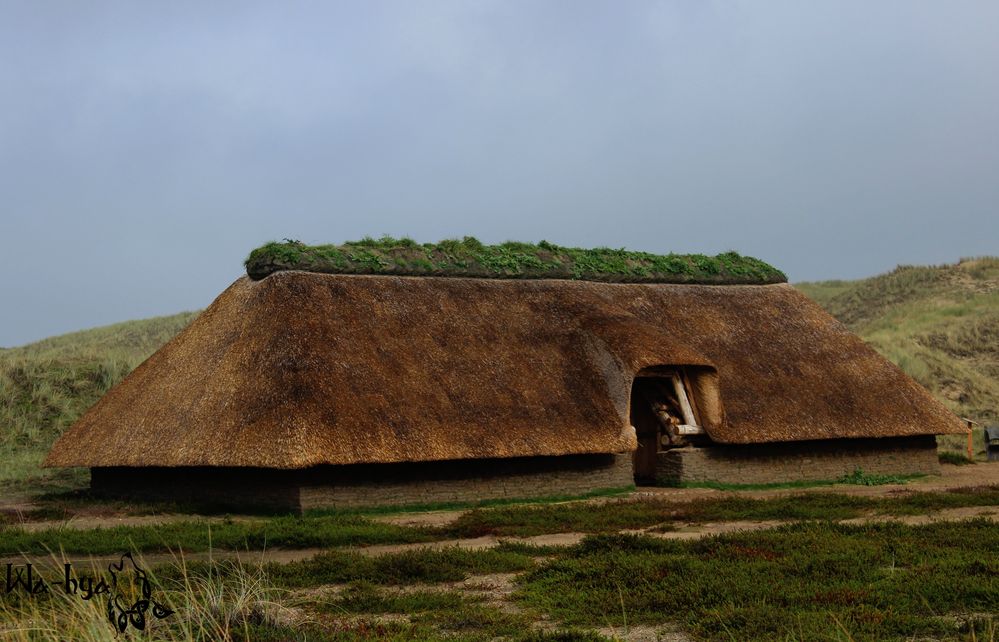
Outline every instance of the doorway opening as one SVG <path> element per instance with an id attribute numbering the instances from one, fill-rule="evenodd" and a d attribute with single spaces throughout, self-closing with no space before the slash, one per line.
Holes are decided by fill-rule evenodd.
<path id="1" fill-rule="evenodd" d="M 633 383 L 630 402 L 630 420 L 636 431 L 638 446 L 634 456 L 635 479 L 637 484 L 655 484 L 658 453 L 673 448 L 687 446 L 701 441 L 705 438 L 687 376 L 681 369 L 663 369 L 636 377 Z"/>

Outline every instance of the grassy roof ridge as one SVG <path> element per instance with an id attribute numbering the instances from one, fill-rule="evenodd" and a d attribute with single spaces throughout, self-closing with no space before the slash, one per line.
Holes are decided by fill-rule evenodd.
<path id="1" fill-rule="evenodd" d="M 710 256 L 699 254 L 655 254 L 624 249 L 563 247 L 544 241 L 534 244 L 510 241 L 497 245 L 485 245 L 473 237 L 421 244 L 411 239 L 385 236 L 378 239 L 367 238 L 338 245 L 307 245 L 299 241 L 270 242 L 253 250 L 245 261 L 246 273 L 256 281 L 278 271 L 297 270 L 324 273 L 527 279 L 565 279 L 610 282 L 715 284 L 769 284 L 787 282 L 787 277 L 781 271 L 758 259 L 731 252 Z"/>

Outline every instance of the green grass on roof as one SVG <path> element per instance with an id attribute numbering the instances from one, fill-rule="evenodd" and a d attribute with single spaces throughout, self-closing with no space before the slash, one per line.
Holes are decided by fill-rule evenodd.
<path id="1" fill-rule="evenodd" d="M 582 249 L 559 246 L 543 241 L 537 244 L 509 242 L 498 245 L 485 245 L 473 237 L 421 244 L 407 238 L 398 239 L 386 236 L 376 240 L 370 238 L 338 245 L 309 246 L 297 241 L 270 242 L 252 251 L 245 262 L 248 275 L 256 281 L 281 270 L 298 270 L 323 273 L 496 278 L 547 278 L 615 282 L 725 284 L 765 284 L 787 282 L 781 271 L 757 259 L 730 251 L 713 257 L 700 254 L 673 254 L 663 255 L 609 248 Z"/>

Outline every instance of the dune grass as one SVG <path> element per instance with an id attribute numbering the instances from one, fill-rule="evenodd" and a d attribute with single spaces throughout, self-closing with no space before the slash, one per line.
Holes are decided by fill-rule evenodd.
<path id="1" fill-rule="evenodd" d="M 498 245 L 485 245 L 472 237 L 420 244 L 410 239 L 385 236 L 379 239 L 368 238 L 339 245 L 309 246 L 297 241 L 271 242 L 253 250 L 244 263 L 250 278 L 260 279 L 281 270 L 300 270 L 325 273 L 363 274 L 391 274 L 421 276 L 459 276 L 489 278 L 549 278 L 599 281 L 734 284 L 754 284 L 786 282 L 785 274 L 758 259 L 729 252 L 712 257 L 700 254 L 673 254 L 663 255 L 609 248 L 588 249 L 564 247 L 543 241 L 537 244 L 509 242 Z"/>
<path id="2" fill-rule="evenodd" d="M 18 591 L 0 591 L 0 638 L 14 642 L 59 642 L 70 640 L 85 642 L 108 642 L 133 639 L 193 642 L 356 642 L 372 640 L 475 642 L 502 639 L 512 642 L 596 642 L 609 639 L 590 631 L 560 629 L 533 631 L 534 613 L 487 604 L 482 597 L 453 590 L 414 590 L 403 593 L 367 582 L 355 582 L 338 596 L 305 598 L 283 587 L 280 576 L 273 576 L 274 569 L 226 560 L 192 565 L 181 560 L 152 568 L 140 560 L 140 565 L 149 571 L 153 599 L 174 612 L 160 619 L 147 612 L 143 632 L 130 623 L 124 633 L 117 633 L 107 619 L 105 599 L 83 600 L 56 587 L 43 595 L 28 596 Z M 400 568 L 404 585 L 419 582 L 422 569 L 439 564 L 455 577 L 457 565 L 477 569 L 500 568 L 517 572 L 533 567 L 528 564 L 490 564 L 491 552 L 475 552 L 457 556 L 425 552 L 419 561 Z M 85 576 L 103 576 L 103 568 L 76 568 Z M 125 604 L 131 604 L 138 592 L 131 591 Z M 380 565 L 385 568 L 399 564 L 398 560 Z"/>
<path id="3" fill-rule="evenodd" d="M 902 266 L 887 274 L 856 281 L 836 281 L 795 284 L 799 289 L 819 303 L 882 354 L 927 388 L 955 413 L 983 424 L 999 422 L 999 257 L 981 257 L 941 266 Z M 965 451 L 966 437 L 948 436 L 940 439 L 941 447 L 957 452 Z M 984 449 L 979 427 L 974 434 L 975 451 L 980 458 Z"/>
<path id="4" fill-rule="evenodd" d="M 86 482 L 86 471 L 42 470 L 40 464 L 54 440 L 91 405 L 135 367 L 187 325 L 197 314 L 190 312 L 171 316 L 121 323 L 46 339 L 26 346 L 0 350 L 0 458 L 5 463 L 0 468 L 0 489 L 7 490 L 74 487 Z"/>
<path id="5" fill-rule="evenodd" d="M 227 562 L 218 563 L 215 571 L 197 576 L 189 573 L 181 561 L 171 567 L 169 573 L 161 575 L 154 570 L 150 573 L 152 598 L 174 612 L 159 619 L 147 611 L 141 632 L 130 622 L 123 633 L 117 632 L 108 619 L 106 599 L 85 600 L 54 585 L 43 595 L 25 597 L 20 591 L 0 592 L 0 638 L 14 642 L 43 641 L 111 642 L 126 639 L 138 639 L 230 642 L 253 639 L 252 632 L 262 623 L 272 630 L 281 629 L 271 616 L 279 607 L 276 600 L 283 595 L 270 585 L 260 569 Z M 98 567 L 77 568 L 78 576 L 107 577 L 106 570 Z M 138 596 L 134 586 L 125 604 L 130 604 Z"/>

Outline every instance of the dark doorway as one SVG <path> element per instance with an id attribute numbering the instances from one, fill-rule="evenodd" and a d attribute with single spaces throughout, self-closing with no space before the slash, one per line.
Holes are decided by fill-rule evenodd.
<path id="1" fill-rule="evenodd" d="M 669 448 L 688 445 L 691 439 L 697 439 L 702 433 L 689 397 L 689 393 L 682 372 L 665 372 L 650 376 L 636 377 L 632 387 L 630 403 L 630 420 L 636 431 L 638 447 L 634 455 L 634 467 L 636 484 L 655 484 L 658 453 Z"/>
<path id="2" fill-rule="evenodd" d="M 638 443 L 638 447 L 634 454 L 635 484 L 648 485 L 655 483 L 657 455 L 659 448 L 659 422 L 646 399 L 650 383 L 648 378 L 636 378 L 632 387 L 630 405 L 630 420 L 636 431 Z"/>

